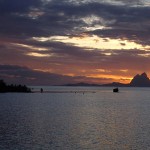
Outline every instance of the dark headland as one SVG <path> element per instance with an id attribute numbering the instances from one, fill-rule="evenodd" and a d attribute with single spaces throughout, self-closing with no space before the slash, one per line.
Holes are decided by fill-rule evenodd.
<path id="1" fill-rule="evenodd" d="M 150 87 L 150 80 L 145 72 L 140 75 L 139 74 L 135 75 L 129 84 L 125 84 L 117 82 L 116 82 L 105 84 L 99 85 L 101 84 L 96 84 L 82 83 L 84 82 L 73 84 L 65 84 L 65 86 L 99 86 L 114 87 Z"/>
<path id="2" fill-rule="evenodd" d="M 8 85 L 2 80 L 0 80 L 0 93 L 13 92 L 29 93 L 31 93 L 31 89 L 29 88 L 25 85 L 16 85 L 10 84 L 12 85 Z"/>

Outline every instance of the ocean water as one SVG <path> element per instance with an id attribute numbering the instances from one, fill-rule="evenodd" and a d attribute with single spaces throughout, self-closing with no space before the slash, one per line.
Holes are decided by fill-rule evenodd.
<path id="1" fill-rule="evenodd" d="M 100 87 L 43 87 L 44 91 L 52 91 L 54 92 L 38 93 L 40 92 L 32 93 L 8 93 L 0 94 L 0 150 L 149 150 L 150 148 L 150 88 L 120 88 L 120 93 L 113 93 L 112 88 Z M 34 91 L 39 91 L 40 87 L 34 87 Z"/>

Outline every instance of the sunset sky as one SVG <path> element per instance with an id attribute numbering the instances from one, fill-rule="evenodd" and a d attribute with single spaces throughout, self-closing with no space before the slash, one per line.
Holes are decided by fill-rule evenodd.
<path id="1" fill-rule="evenodd" d="M 146 72 L 150 77 L 150 0 L 136 0 L 132 1 L 126 0 L 0 0 L 0 79 L 3 79 L 9 83 L 18 83 L 30 85 L 57 85 L 69 83 L 76 83 L 81 82 L 102 84 L 114 82 L 129 83 L 133 76 L 139 73 Z"/>

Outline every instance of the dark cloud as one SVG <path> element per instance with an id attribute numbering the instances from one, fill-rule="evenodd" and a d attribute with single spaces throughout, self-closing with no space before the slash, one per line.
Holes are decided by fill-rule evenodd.
<path id="1" fill-rule="evenodd" d="M 131 6 L 125 5 L 116 5 L 109 3 L 92 2 L 86 3 L 82 3 L 78 5 L 68 1 L 56 1 L 56 0 L 41 4 L 40 0 L 34 0 L 22 2 L 18 0 L 12 1 L 7 0 L 5 1 L 0 1 L 1 13 L 5 12 L 6 13 L 0 16 L 1 22 L 0 27 L 0 31 L 1 35 L 6 36 L 14 36 L 18 38 L 22 37 L 27 38 L 35 36 L 41 36 L 64 35 L 68 35 L 73 36 L 79 32 L 86 32 L 81 28 L 97 25 L 104 25 L 105 27 L 109 27 L 109 31 L 108 29 L 101 30 L 97 30 L 90 33 L 96 34 L 100 36 L 114 38 L 121 38 L 123 37 L 131 40 L 136 38 L 137 41 L 142 43 L 144 37 L 145 43 L 142 44 L 148 44 L 149 40 L 149 34 L 145 34 L 150 31 L 149 24 L 150 12 L 150 8 L 145 6 L 145 7 L 141 6 L 137 7 L 132 7 L 133 4 L 131 2 Z M 81 18 L 90 17 L 95 14 L 98 17 L 103 18 L 98 21 L 94 22 L 90 24 L 82 20 Z M 35 14 L 39 12 L 43 13 L 35 18 L 28 14 Z M 34 11 L 33 7 L 36 7 L 38 10 Z M 129 1 L 121 1 L 126 3 Z M 110 37 L 108 33 L 111 33 Z M 116 37 L 116 32 L 118 34 Z"/>
<path id="2" fill-rule="evenodd" d="M 127 4 L 131 6 L 134 5 L 144 5 L 143 1 L 139 0 L 133 0 L 135 1 L 127 0 L 113 0 L 117 2 L 122 2 L 123 4 Z"/>
<path id="3" fill-rule="evenodd" d="M 7 83 L 11 84 L 12 83 L 19 84 L 36 85 L 60 85 L 68 83 L 72 83 L 85 82 L 85 81 L 90 82 L 93 80 L 93 83 L 96 80 L 109 80 L 107 79 L 101 79 L 91 78 L 87 78 L 83 76 L 77 76 L 73 77 L 69 76 L 65 76 L 57 74 L 45 72 L 40 71 L 32 70 L 26 67 L 17 66 L 9 65 L 0 65 L 0 79 L 3 79 L 8 82 Z"/>
<path id="4" fill-rule="evenodd" d="M 0 77 L 10 83 L 12 82 L 13 83 L 35 85 L 54 85 L 67 83 L 72 81 L 73 82 L 71 77 L 67 76 L 57 75 L 59 74 L 48 73 L 37 71 L 32 70 L 26 67 L 15 66 L 9 65 L 0 65 Z"/>
<path id="5" fill-rule="evenodd" d="M 0 0 L 0 14 L 3 15 L 1 14 L 15 13 L 17 13 L 15 12 L 20 13 L 28 11 L 31 7 L 36 7 L 41 5 L 42 4 L 40 0 L 27 0 L 23 1 L 17 0 Z"/>
<path id="6" fill-rule="evenodd" d="M 112 20 L 114 19 L 115 21 L 114 22 L 110 24 L 106 24 L 106 27 L 109 27 L 109 29 L 96 30 L 91 32 L 93 34 L 95 34 L 105 38 L 106 37 L 114 39 L 125 39 L 129 40 L 145 45 L 149 45 L 149 43 L 150 35 L 148 34 L 150 31 L 149 22 L 150 12 L 150 8 L 148 7 L 138 7 L 120 6 L 116 6 L 110 5 L 103 8 L 103 13 L 99 13 L 97 14 L 107 20 L 110 18 Z M 104 13 L 104 12 L 108 12 L 106 13 Z M 103 14 L 105 15 L 100 15 Z"/>

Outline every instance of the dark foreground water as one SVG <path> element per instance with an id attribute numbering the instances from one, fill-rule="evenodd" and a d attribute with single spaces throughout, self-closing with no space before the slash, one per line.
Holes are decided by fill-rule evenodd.
<path id="1" fill-rule="evenodd" d="M 149 150 L 150 148 L 150 88 L 121 88 L 119 93 L 113 93 L 111 88 L 86 88 L 62 87 L 54 87 L 56 91 L 60 90 L 71 91 L 81 91 L 85 90 L 89 92 L 69 93 L 32 93 L 28 94 L 10 93 L 0 94 L 0 150 Z M 89 91 L 95 91 L 95 93 Z"/>

